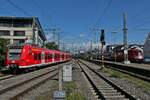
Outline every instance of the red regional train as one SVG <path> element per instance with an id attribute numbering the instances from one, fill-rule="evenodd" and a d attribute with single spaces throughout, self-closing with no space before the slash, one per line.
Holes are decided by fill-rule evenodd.
<path id="1" fill-rule="evenodd" d="M 13 45 L 8 46 L 7 52 L 6 55 L 6 60 L 5 65 L 6 63 L 6 69 L 13 70 L 14 72 L 22 69 L 30 69 L 39 67 L 51 64 L 53 64 L 67 61 L 71 59 L 71 54 L 69 53 L 62 52 L 55 50 L 51 50 L 44 48 L 39 47 L 29 44 L 25 44 L 21 46 Z"/>

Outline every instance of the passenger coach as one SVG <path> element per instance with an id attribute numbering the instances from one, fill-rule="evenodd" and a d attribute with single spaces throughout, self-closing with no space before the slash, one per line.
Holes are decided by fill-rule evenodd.
<path id="1" fill-rule="evenodd" d="M 33 45 L 27 44 L 21 46 L 13 45 L 8 46 L 6 57 L 6 68 L 9 69 L 20 69 L 35 68 L 37 67 L 46 65 L 51 64 L 67 61 L 71 59 L 71 54 L 69 53 L 62 52 L 55 50 L 51 50 L 44 48 L 38 47 Z"/>

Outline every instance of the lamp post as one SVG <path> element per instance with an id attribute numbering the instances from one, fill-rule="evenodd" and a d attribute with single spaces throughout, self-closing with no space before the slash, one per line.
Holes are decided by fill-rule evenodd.
<path id="1" fill-rule="evenodd" d="M 127 32 L 128 28 L 127 30 L 126 19 L 126 15 L 127 14 L 123 13 L 123 22 L 124 26 L 123 31 L 123 37 L 124 51 L 124 64 L 130 64 L 130 61 L 128 59 L 128 50 L 127 37 Z"/>

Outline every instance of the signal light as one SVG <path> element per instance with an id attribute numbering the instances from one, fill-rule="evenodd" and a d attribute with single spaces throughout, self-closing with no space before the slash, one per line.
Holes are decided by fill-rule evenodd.
<path id="1" fill-rule="evenodd" d="M 102 29 L 101 32 L 100 40 L 103 46 L 104 44 L 105 46 L 105 36 L 104 29 Z"/>

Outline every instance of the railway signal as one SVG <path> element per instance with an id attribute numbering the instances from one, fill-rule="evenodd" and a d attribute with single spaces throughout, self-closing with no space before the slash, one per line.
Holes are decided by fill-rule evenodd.
<path id="1" fill-rule="evenodd" d="M 102 45 L 101 44 L 102 47 L 101 48 L 102 60 L 102 66 L 101 64 L 102 67 L 100 68 L 104 68 L 104 58 L 103 51 L 103 47 L 105 44 L 105 36 L 104 29 L 102 29 L 101 32 L 100 41 Z"/>
<path id="2" fill-rule="evenodd" d="M 101 32 L 100 40 L 103 46 L 104 44 L 105 46 L 105 36 L 104 29 L 102 29 Z"/>

